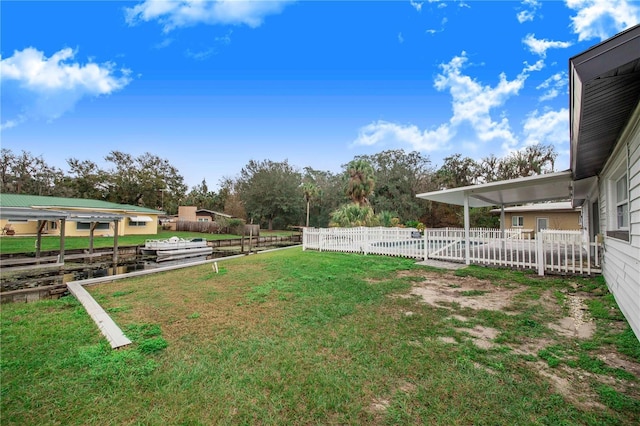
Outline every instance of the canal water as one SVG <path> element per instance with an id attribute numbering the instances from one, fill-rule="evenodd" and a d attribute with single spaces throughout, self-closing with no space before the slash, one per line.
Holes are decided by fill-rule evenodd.
<path id="1" fill-rule="evenodd" d="M 155 261 L 153 256 L 134 254 L 121 256 L 118 264 L 114 265 L 109 256 L 79 263 L 68 262 L 62 267 L 41 268 L 14 270 L 10 268 L 2 268 L 0 275 L 0 292 L 6 292 L 55 285 L 62 285 L 68 282 L 101 277 L 119 275 L 137 271 L 155 269 L 162 267 L 192 263 L 207 260 L 227 257 L 241 254 L 239 250 L 216 250 L 211 254 L 207 256 L 192 257 L 183 259 L 159 262 Z M 261 250 L 286 246 L 296 245 L 292 242 L 287 244 L 282 242 L 277 245 L 260 247 Z"/>
<path id="2" fill-rule="evenodd" d="M 108 261 L 95 261 L 91 263 L 70 263 L 61 268 L 51 268 L 24 270 L 12 272 L 7 267 L 0 275 L 0 291 L 5 292 L 54 285 L 61 285 L 71 281 L 119 275 L 137 271 L 155 269 L 168 266 L 188 264 L 211 259 L 226 257 L 238 254 L 234 252 L 222 253 L 216 252 L 211 255 L 194 257 L 176 260 L 157 262 L 148 256 L 132 256 L 122 260 L 116 265 Z"/>

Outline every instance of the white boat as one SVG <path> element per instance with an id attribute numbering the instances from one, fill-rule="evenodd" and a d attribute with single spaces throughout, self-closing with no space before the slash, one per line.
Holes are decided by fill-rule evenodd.
<path id="1" fill-rule="evenodd" d="M 157 262 L 180 259 L 199 256 L 207 256 L 213 252 L 213 248 L 208 246 L 206 238 L 183 239 L 175 236 L 168 239 L 162 240 L 146 240 L 144 248 L 140 249 L 143 255 L 155 255 Z"/>

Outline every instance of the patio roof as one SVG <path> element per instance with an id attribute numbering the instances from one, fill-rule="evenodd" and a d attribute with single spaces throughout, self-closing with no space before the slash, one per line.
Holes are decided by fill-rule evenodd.
<path id="1" fill-rule="evenodd" d="M 467 196 L 470 207 L 486 207 L 508 205 L 512 205 L 555 200 L 570 200 L 572 195 L 572 175 L 571 170 L 508 180 L 475 185 L 417 194 L 418 198 L 439 202 L 463 206 Z"/>

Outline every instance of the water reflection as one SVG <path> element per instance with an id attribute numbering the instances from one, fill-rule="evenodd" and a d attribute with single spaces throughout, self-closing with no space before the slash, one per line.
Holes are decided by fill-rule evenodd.
<path id="1" fill-rule="evenodd" d="M 219 257 L 221 256 L 207 255 L 168 261 L 158 262 L 146 256 L 135 256 L 128 259 L 124 259 L 116 265 L 109 262 L 100 262 L 81 264 L 67 264 L 64 268 L 27 270 L 16 272 L 3 272 L 0 277 L 0 287 L 2 292 L 54 285 L 61 285 L 74 281 L 126 274 L 132 272 L 193 263 Z"/>

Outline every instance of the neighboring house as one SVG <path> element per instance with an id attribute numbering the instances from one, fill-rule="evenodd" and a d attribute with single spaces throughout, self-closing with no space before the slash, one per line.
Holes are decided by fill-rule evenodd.
<path id="1" fill-rule="evenodd" d="M 602 267 L 603 275 L 608 286 L 636 335 L 640 336 L 640 96 L 640 24 L 613 37 L 570 59 L 570 136 L 571 168 L 574 180 L 573 199 L 575 205 L 583 205 L 583 219 L 588 225 L 592 239 L 601 234 L 604 248 Z"/>
<path id="2" fill-rule="evenodd" d="M 211 221 L 211 222 L 215 221 L 219 218 L 231 219 L 233 217 L 227 214 L 215 211 L 203 209 L 196 210 L 196 215 L 197 221 Z"/>
<path id="3" fill-rule="evenodd" d="M 100 214 L 118 215 L 122 217 L 118 224 L 118 235 L 157 234 L 158 216 L 165 213 L 160 211 L 137 206 L 120 204 L 97 200 L 13 194 L 0 194 L 0 209 L 25 209 L 25 211 L 53 211 L 66 213 L 73 217 L 73 221 L 67 221 L 65 228 L 65 236 L 89 236 L 91 226 L 91 215 Z M 0 229 L 12 229 L 16 235 L 35 235 L 38 231 L 39 221 L 26 217 L 22 219 L 0 219 Z M 115 227 L 113 221 L 105 220 L 100 223 L 96 223 L 94 233 L 98 235 L 113 235 Z M 60 220 L 52 220 L 43 224 L 42 232 L 51 235 L 60 235 Z M 86 221 L 81 218 L 87 217 Z"/>
<path id="4" fill-rule="evenodd" d="M 527 230 L 534 234 L 542 229 L 565 230 L 578 230 L 582 228 L 581 219 L 581 208 L 573 206 L 571 201 L 561 201 L 557 202 L 539 203 L 508 207 L 504 208 L 505 219 L 504 228 L 509 228 Z M 497 214 L 501 214 L 501 209 L 493 209 L 490 213 Z"/>
<path id="5" fill-rule="evenodd" d="M 214 222 L 218 218 L 225 218 L 229 219 L 233 217 L 227 214 L 210 210 L 204 209 L 199 209 L 195 206 L 179 206 L 178 216 L 178 220 L 183 221 L 193 221 L 210 222 Z"/>

